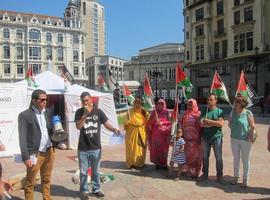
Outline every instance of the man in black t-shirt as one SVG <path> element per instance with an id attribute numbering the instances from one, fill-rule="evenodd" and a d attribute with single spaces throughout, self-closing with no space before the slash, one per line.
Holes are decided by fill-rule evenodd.
<path id="1" fill-rule="evenodd" d="M 77 110 L 75 114 L 75 118 L 76 128 L 80 130 L 80 133 L 78 147 L 78 151 L 80 174 L 80 191 L 82 194 L 82 199 L 89 199 L 89 190 L 87 180 L 87 176 L 88 168 L 91 167 L 92 171 L 92 178 L 91 176 L 92 184 L 92 194 L 97 197 L 102 197 L 106 196 L 100 191 L 100 181 L 99 170 L 101 154 L 101 142 L 100 137 L 101 123 L 109 130 L 118 134 L 120 134 L 120 131 L 112 126 L 108 121 L 108 119 L 102 110 L 98 109 L 93 103 L 91 96 L 88 92 L 83 92 L 80 97 L 82 103 L 82 107 Z"/>

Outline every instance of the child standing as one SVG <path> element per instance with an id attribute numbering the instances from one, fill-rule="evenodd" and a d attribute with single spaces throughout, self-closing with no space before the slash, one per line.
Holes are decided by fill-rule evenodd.
<path id="1" fill-rule="evenodd" d="M 170 165 L 168 173 L 168 177 L 171 177 L 173 172 L 174 167 L 174 163 L 178 164 L 178 167 L 177 178 L 173 179 L 176 181 L 179 181 L 181 176 L 181 168 L 186 161 L 184 149 L 184 146 L 185 142 L 183 138 L 182 137 L 183 133 L 182 129 L 178 129 L 176 133 L 176 137 L 172 139 L 171 144 L 169 145 L 173 146 L 172 154 L 171 158 Z"/>

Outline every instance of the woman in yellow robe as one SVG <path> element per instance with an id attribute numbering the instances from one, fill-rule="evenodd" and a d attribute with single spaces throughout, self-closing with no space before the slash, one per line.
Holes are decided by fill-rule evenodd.
<path id="1" fill-rule="evenodd" d="M 132 108 L 126 116 L 124 123 L 124 127 L 126 131 L 125 137 L 126 151 L 126 160 L 127 166 L 128 168 L 137 167 L 143 167 L 145 163 L 145 162 L 147 143 L 146 124 L 149 117 L 149 114 L 143 109 L 142 108 L 142 103 L 140 99 L 135 99 L 133 108 Z"/>

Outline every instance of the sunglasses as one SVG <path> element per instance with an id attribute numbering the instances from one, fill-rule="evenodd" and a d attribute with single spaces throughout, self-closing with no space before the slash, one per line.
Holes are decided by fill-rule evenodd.
<path id="1" fill-rule="evenodd" d="M 37 101 L 41 101 L 42 102 L 47 101 L 47 98 L 43 98 L 45 99 L 37 99 Z"/>

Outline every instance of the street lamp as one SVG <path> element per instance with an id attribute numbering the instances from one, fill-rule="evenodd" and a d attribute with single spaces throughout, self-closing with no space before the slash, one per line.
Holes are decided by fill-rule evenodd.
<path id="1" fill-rule="evenodd" d="M 259 52 L 259 48 L 256 46 L 254 49 L 255 54 L 254 57 L 255 71 L 255 86 L 257 94 L 258 94 L 258 69 L 259 55 L 258 57 Z"/>
<path id="2" fill-rule="evenodd" d="M 155 71 L 152 72 L 151 70 L 150 75 L 152 77 L 154 77 L 155 81 L 155 89 L 156 93 L 155 97 L 155 101 L 157 101 L 158 97 L 157 84 L 157 79 L 158 77 L 162 77 L 162 72 L 161 72 L 157 70 L 157 65 L 155 68 Z"/>

